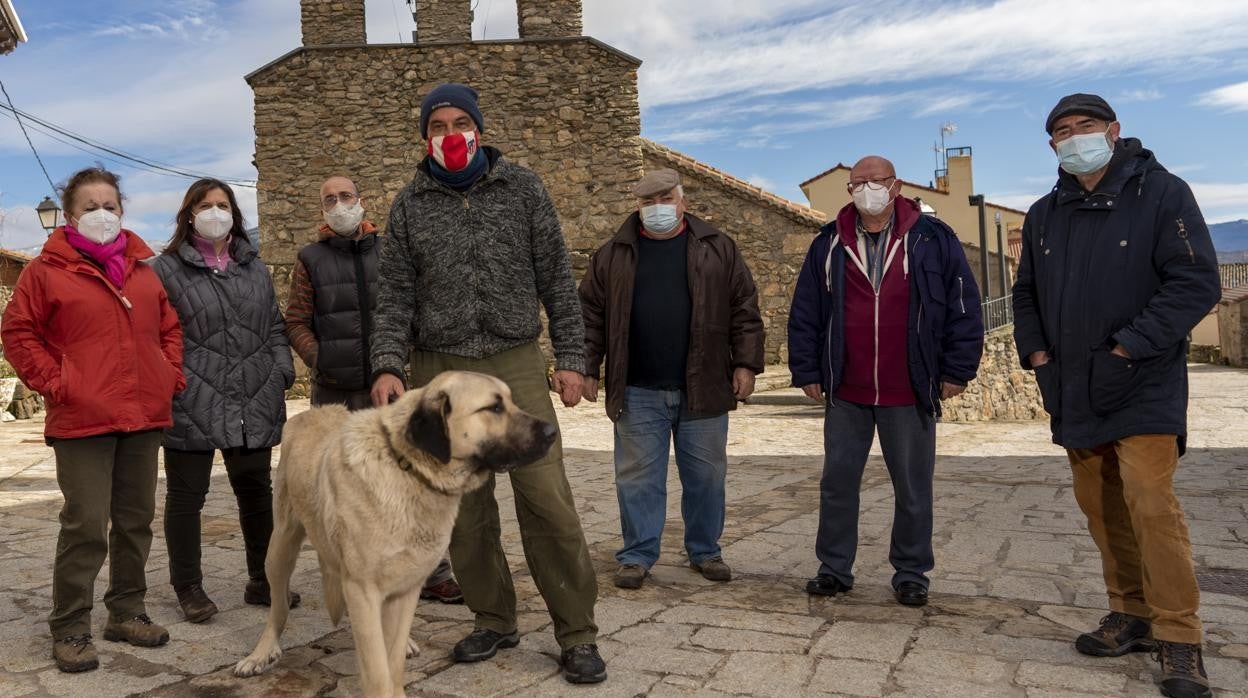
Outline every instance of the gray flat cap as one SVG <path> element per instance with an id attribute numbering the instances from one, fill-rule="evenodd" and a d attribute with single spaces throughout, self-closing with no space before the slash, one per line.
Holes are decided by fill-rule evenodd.
<path id="1" fill-rule="evenodd" d="M 633 194 L 638 198 L 645 198 L 665 193 L 680 185 L 681 181 L 679 173 L 672 169 L 665 168 L 647 172 L 633 188 Z"/>
<path id="2" fill-rule="evenodd" d="M 1097 95 L 1081 93 L 1076 93 L 1062 97 L 1046 119 L 1045 129 L 1047 133 L 1052 134 L 1056 121 L 1066 116 L 1073 115 L 1084 115 L 1109 122 L 1117 121 L 1115 112 L 1103 98 Z"/>

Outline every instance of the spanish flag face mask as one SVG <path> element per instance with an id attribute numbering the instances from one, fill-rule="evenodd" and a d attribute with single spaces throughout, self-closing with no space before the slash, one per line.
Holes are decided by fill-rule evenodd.
<path id="1" fill-rule="evenodd" d="M 442 168 L 449 172 L 457 172 L 466 168 L 473 159 L 479 149 L 479 135 L 477 130 L 432 137 L 428 142 L 428 153 Z"/>

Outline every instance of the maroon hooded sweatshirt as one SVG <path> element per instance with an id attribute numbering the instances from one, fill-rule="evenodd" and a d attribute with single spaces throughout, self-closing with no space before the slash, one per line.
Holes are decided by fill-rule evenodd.
<path id="1" fill-rule="evenodd" d="M 863 405 L 890 406 L 908 406 L 916 403 L 908 368 L 908 328 L 910 293 L 908 248 L 914 244 L 905 236 L 920 217 L 919 207 L 907 198 L 899 197 L 894 200 L 894 227 L 880 253 L 885 261 L 879 292 L 875 290 L 867 273 L 866 238 L 860 243 L 856 229 L 858 213 L 853 203 L 846 205 L 837 215 L 837 235 L 846 252 L 844 315 L 845 359 L 843 379 L 835 392 L 835 398 Z"/>

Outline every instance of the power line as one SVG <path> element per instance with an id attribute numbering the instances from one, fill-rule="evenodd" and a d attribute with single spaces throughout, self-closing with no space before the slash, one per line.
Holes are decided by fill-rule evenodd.
<path id="1" fill-rule="evenodd" d="M 30 138 L 16 108 L 15 107 L 12 100 L 2 82 L 0 80 L 0 92 L 2 92 L 8 104 L 8 108 L 12 111 L 17 122 L 43 173 L 51 188 L 52 195 L 57 197 L 57 192 L 56 187 L 46 169 L 38 152 Z"/>
<path id="2" fill-rule="evenodd" d="M 100 151 L 140 165 L 142 169 L 155 173 L 176 176 L 191 179 L 200 179 L 207 178 L 218 179 L 234 185 L 251 188 L 256 188 L 256 181 L 222 177 L 185 169 L 121 150 L 77 133 L 24 111 L 14 108 L 11 103 L 8 107 L 0 103 L 0 110 L 8 111 L 22 125 L 22 118 L 32 123 L 32 127 L 43 126 L 38 131 L 44 135 L 83 151 L 83 149 L 54 136 L 49 131 L 91 148 L 89 153 L 97 156 Z M 115 162 L 112 158 L 103 158 Z"/>

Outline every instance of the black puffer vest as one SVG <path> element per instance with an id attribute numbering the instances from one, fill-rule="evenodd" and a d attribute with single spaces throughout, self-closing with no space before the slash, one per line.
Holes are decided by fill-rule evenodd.
<path id="1" fill-rule="evenodd" d="M 314 291 L 313 330 L 319 344 L 314 378 L 319 385 L 338 390 L 367 390 L 370 385 L 371 370 L 369 336 L 372 330 L 377 288 L 379 247 L 376 234 L 368 234 L 357 240 L 347 239 L 334 235 L 304 247 L 297 256 L 308 272 Z"/>

